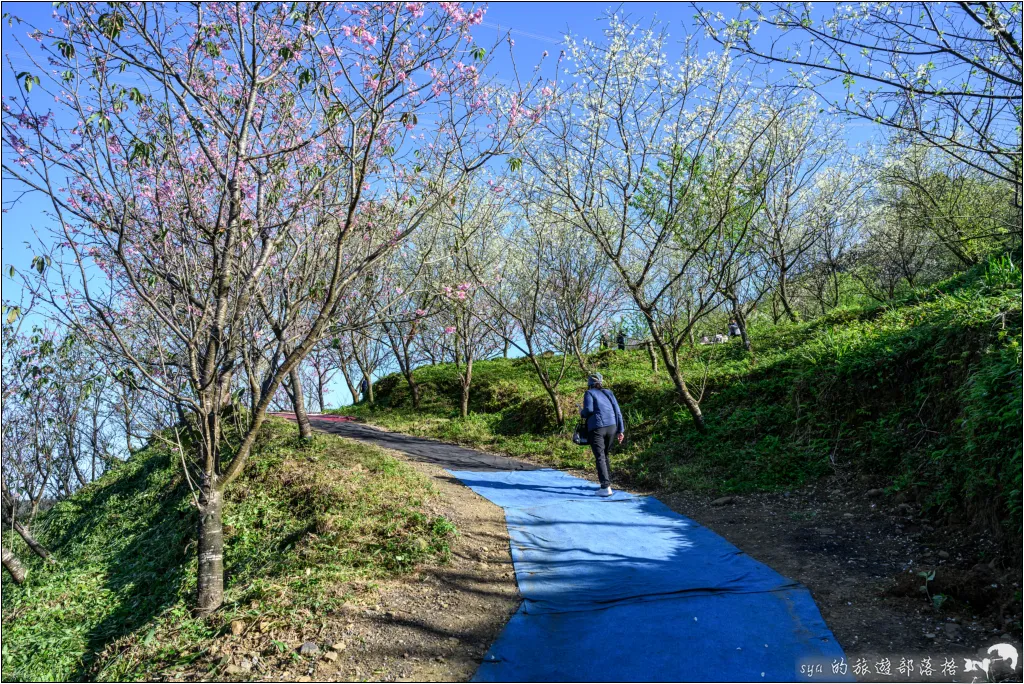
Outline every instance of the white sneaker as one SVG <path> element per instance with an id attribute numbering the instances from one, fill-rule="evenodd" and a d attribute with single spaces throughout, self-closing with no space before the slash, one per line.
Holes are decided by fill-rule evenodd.
<path id="1" fill-rule="evenodd" d="M 602 488 L 597 492 L 599 496 L 606 497 L 612 496 L 613 492 L 610 486 Z"/>

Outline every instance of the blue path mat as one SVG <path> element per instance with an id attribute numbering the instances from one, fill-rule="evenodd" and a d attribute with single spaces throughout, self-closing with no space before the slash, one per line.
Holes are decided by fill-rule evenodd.
<path id="1" fill-rule="evenodd" d="M 516 574 L 524 602 L 488 653 L 475 677 L 475 681 L 794 681 L 805 678 L 800 667 L 812 662 L 823 666 L 813 681 L 853 681 L 852 676 L 832 676 L 831 665 L 845 657 L 805 588 L 746 555 L 717 534 L 672 511 L 656 499 L 619 492 L 609 499 L 596 498 L 596 485 L 556 470 L 500 472 L 452 470 L 452 474 L 479 494 L 505 509 Z"/>

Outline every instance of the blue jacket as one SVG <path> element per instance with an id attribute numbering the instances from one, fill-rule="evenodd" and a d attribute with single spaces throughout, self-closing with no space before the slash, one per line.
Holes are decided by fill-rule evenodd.
<path id="1" fill-rule="evenodd" d="M 617 433 L 624 434 L 624 425 L 620 408 L 614 395 L 610 390 L 588 389 L 584 395 L 583 406 L 579 415 L 587 420 L 587 429 L 591 431 L 601 427 L 616 425 Z"/>

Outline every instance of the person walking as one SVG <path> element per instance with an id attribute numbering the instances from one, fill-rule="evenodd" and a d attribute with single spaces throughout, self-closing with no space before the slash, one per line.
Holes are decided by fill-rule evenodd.
<path id="1" fill-rule="evenodd" d="M 614 394 L 603 386 L 603 376 L 599 373 L 594 373 L 587 378 L 588 388 L 584 395 L 580 416 L 587 421 L 588 439 L 596 461 L 596 467 L 600 483 L 598 495 L 607 497 L 612 495 L 609 461 L 609 454 L 616 440 L 620 445 L 624 438 L 624 424 L 620 408 Z"/>

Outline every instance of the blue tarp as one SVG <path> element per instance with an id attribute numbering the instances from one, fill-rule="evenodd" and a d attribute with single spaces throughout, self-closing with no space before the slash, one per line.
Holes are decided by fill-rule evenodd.
<path id="1" fill-rule="evenodd" d="M 452 471 L 453 475 L 481 495 L 505 509 L 514 566 L 524 602 L 490 650 L 475 677 L 476 681 L 794 681 L 801 678 L 800 666 L 810 661 L 824 665 L 813 680 L 852 680 L 852 676 L 832 676 L 831 662 L 842 663 L 843 653 L 821 617 L 808 590 L 744 554 L 715 533 L 674 512 L 655 499 L 618 492 L 607 500 L 595 496 L 597 485 L 557 470 L 506 472 Z"/>

